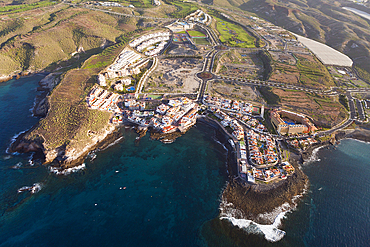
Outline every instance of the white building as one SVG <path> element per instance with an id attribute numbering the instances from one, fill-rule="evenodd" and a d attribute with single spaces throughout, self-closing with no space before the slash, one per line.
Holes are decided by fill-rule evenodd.
<path id="1" fill-rule="evenodd" d="M 106 80 L 103 74 L 98 74 L 98 82 L 100 86 L 107 86 L 106 81 Z"/>

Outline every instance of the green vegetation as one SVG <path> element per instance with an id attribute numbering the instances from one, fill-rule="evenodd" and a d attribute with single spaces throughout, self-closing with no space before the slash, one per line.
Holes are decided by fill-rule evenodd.
<path id="1" fill-rule="evenodd" d="M 355 68 L 358 74 L 361 78 L 362 79 L 367 82 L 370 83 L 370 72 L 367 71 L 363 69 L 358 66 L 355 66 Z"/>
<path id="2" fill-rule="evenodd" d="M 187 31 L 188 34 L 193 37 L 206 37 L 206 35 L 202 32 L 194 30 L 191 30 Z"/>
<path id="3" fill-rule="evenodd" d="M 0 37 L 4 36 L 10 33 L 14 32 L 18 29 L 23 26 L 23 19 L 12 19 L 9 24 L 3 28 L 0 32 Z"/>
<path id="4" fill-rule="evenodd" d="M 339 97 L 339 101 L 347 110 L 348 112 L 349 110 L 348 100 L 346 96 L 342 94 L 340 94 Z"/>
<path id="5" fill-rule="evenodd" d="M 42 14 L 38 14 L 26 19 L 22 17 L 7 20 L 1 23 L 0 40 L 0 73 L 7 75 L 15 71 L 34 70 L 46 70 L 51 71 L 61 67 L 75 68 L 79 66 L 89 57 L 102 51 L 101 46 L 106 46 L 111 44 L 116 41 L 120 42 L 119 37 L 124 38 L 133 36 L 126 36 L 122 30 L 131 29 L 136 29 L 136 22 L 132 23 L 130 19 L 121 18 L 101 12 L 71 7 L 67 5 L 57 5 L 53 8 L 42 8 Z M 121 23 L 126 23 L 124 29 L 122 29 Z M 77 49 L 81 52 L 76 54 Z M 138 30 L 142 32 L 145 28 Z"/>
<path id="6" fill-rule="evenodd" d="M 201 45 L 210 45 L 209 41 L 205 38 L 197 38 L 192 40 L 196 43 L 194 44 Z"/>
<path id="7" fill-rule="evenodd" d="M 92 57 L 85 62 L 82 68 L 85 69 L 97 69 L 102 70 L 113 62 L 115 58 L 117 48 L 118 49 L 123 49 L 124 43 L 118 43 L 114 45 L 109 47 L 108 47 L 102 51 L 99 55 L 95 56 Z"/>
<path id="8" fill-rule="evenodd" d="M 16 48 L 11 51 L 11 55 L 15 61 L 17 61 L 20 65 L 23 71 L 28 69 L 30 65 L 30 60 L 32 57 L 35 49 L 32 45 L 27 43 L 23 43 L 21 46 Z"/>
<path id="9" fill-rule="evenodd" d="M 60 84 L 53 90 L 49 100 L 50 108 L 47 117 L 41 120 L 36 128 L 29 133 L 27 138 L 32 139 L 43 137 L 44 141 L 44 145 L 46 149 L 70 146 L 78 149 L 84 147 L 89 141 L 93 133 L 97 134 L 101 133 L 105 130 L 111 113 L 88 109 L 85 99 L 88 93 L 96 82 L 96 74 L 105 67 L 102 64 L 103 61 L 113 62 L 115 58 L 122 50 L 122 44 L 115 44 L 99 54 L 92 57 L 85 62 L 81 69 L 76 69 L 68 71 L 64 76 Z"/>
<path id="10" fill-rule="evenodd" d="M 262 86 L 264 87 L 259 87 L 257 88 L 258 90 L 261 94 L 265 100 L 269 105 L 276 105 L 280 103 L 280 97 L 274 93 L 270 87 L 266 87 Z"/>
<path id="11" fill-rule="evenodd" d="M 171 17 L 176 18 L 184 18 L 191 13 L 196 11 L 199 7 L 193 3 L 179 2 L 175 1 L 177 2 L 173 2 L 169 3 L 177 7 L 178 10 L 175 12 L 170 14 Z"/>
<path id="12" fill-rule="evenodd" d="M 263 71 L 263 80 L 269 80 L 267 79 L 271 76 L 272 70 L 272 64 L 273 62 L 271 56 L 267 51 L 263 50 L 262 49 L 259 53 L 259 55 L 263 63 L 264 70 Z"/>
<path id="13" fill-rule="evenodd" d="M 328 71 L 325 66 L 312 55 L 293 54 L 297 61 L 296 65 L 290 65 L 277 61 L 273 61 L 274 70 L 269 79 L 285 83 L 294 84 L 300 84 L 304 86 L 315 88 L 319 87 L 320 88 L 330 87 L 335 85 L 333 79 Z"/>
<path id="14" fill-rule="evenodd" d="M 276 134 L 277 134 L 276 130 L 275 129 L 272 122 L 271 121 L 270 114 L 270 110 L 267 110 L 267 108 L 264 112 L 264 122 L 263 120 L 264 127 L 265 125 L 269 132 L 269 133 Z"/>
<path id="15" fill-rule="evenodd" d="M 57 3 L 56 1 L 40 1 L 38 2 L 37 2 L 29 4 L 9 5 L 0 7 L 0 14 L 11 14 L 26 11 L 38 8 L 45 7 L 53 5 Z"/>
<path id="16" fill-rule="evenodd" d="M 230 22 L 220 18 L 216 17 L 214 17 L 216 20 L 216 27 L 219 34 L 219 38 L 221 42 L 233 47 L 250 48 L 254 48 L 255 46 L 255 38 L 251 36 L 248 32 L 244 30 L 244 28 L 239 25 Z"/>

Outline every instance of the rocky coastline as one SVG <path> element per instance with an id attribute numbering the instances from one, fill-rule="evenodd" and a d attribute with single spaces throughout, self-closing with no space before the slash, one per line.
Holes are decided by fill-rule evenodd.
<path id="1" fill-rule="evenodd" d="M 270 184 L 250 184 L 237 177 L 236 151 L 230 144 L 228 141 L 229 137 L 212 118 L 202 118 L 200 121 L 216 129 L 216 138 L 228 149 L 227 160 L 227 166 L 229 174 L 229 181 L 226 187 L 222 193 L 222 198 L 228 203 L 232 203 L 234 208 L 239 210 L 242 212 L 243 216 L 260 224 L 271 224 L 272 222 L 258 216 L 261 214 L 271 212 L 276 208 L 285 203 L 291 204 L 294 197 L 303 193 L 308 183 L 308 179 L 307 177 L 300 168 L 300 157 L 296 155 L 290 161 L 296 171 L 292 176 L 288 176 L 287 180 L 282 180 L 278 182 Z"/>
<path id="2" fill-rule="evenodd" d="M 42 71 L 37 71 L 27 70 L 29 71 L 14 72 L 8 75 L 0 75 L 0 83 L 10 81 L 8 80 L 15 79 L 19 79 L 20 77 L 29 76 L 33 74 L 40 73 L 44 72 Z"/>
<path id="3" fill-rule="evenodd" d="M 314 145 L 297 155 L 292 155 L 289 161 L 295 168 L 295 173 L 284 180 L 270 184 L 250 184 L 237 177 L 238 174 L 236 161 L 237 161 L 235 148 L 228 142 L 230 138 L 213 118 L 206 117 L 199 117 L 197 121 L 207 125 L 215 129 L 216 139 L 228 150 L 227 155 L 227 168 L 229 176 L 229 181 L 226 187 L 222 193 L 222 198 L 229 203 L 232 203 L 235 208 L 242 211 L 243 215 L 247 218 L 262 224 L 271 224 L 272 222 L 258 216 L 261 214 L 271 212 L 278 207 L 286 203 L 292 205 L 295 197 L 303 194 L 310 181 L 300 168 L 300 165 L 311 157 L 313 150 L 324 145 L 334 145 L 344 138 L 351 138 L 363 141 L 370 142 L 370 130 L 362 128 L 351 130 L 344 130 L 336 132 L 329 141 Z M 63 147 L 66 149 L 45 150 L 42 138 L 29 140 L 27 139 L 27 135 L 32 129 L 20 135 L 11 145 L 8 151 L 25 153 L 30 152 L 35 152 L 34 159 L 42 159 L 44 164 L 50 164 L 65 169 L 75 166 L 80 165 L 84 160 L 90 151 L 105 148 L 122 136 L 121 127 L 130 126 L 134 126 L 130 123 L 125 123 L 118 127 L 114 125 L 107 123 L 107 127 L 104 132 L 91 138 L 90 143 L 80 150 L 76 150 L 70 147 Z M 51 73 L 39 82 L 40 86 L 38 90 L 43 92 L 39 99 L 36 99 L 34 110 L 35 115 L 42 116 L 46 116 L 48 107 L 47 100 L 47 94 L 60 82 L 59 74 Z M 150 134 L 152 139 L 170 143 L 180 136 L 185 133 L 178 132 L 167 134 L 159 133 L 150 129 Z M 136 131 L 139 135 L 138 140 L 142 137 L 146 135 L 148 129 L 136 126 Z"/>
<path id="4" fill-rule="evenodd" d="M 237 177 L 236 164 L 236 153 L 234 149 L 228 142 L 229 137 L 212 118 L 201 118 L 200 121 L 216 129 L 217 131 L 217 139 L 228 149 L 227 162 L 227 166 L 229 174 L 229 181 L 226 187 L 222 193 L 222 200 L 227 203 L 231 203 L 233 207 L 241 212 L 241 216 L 260 224 L 272 224 L 275 218 L 261 217 L 261 215 L 270 213 L 281 206 L 289 204 L 290 209 L 296 207 L 296 198 L 303 195 L 309 186 L 309 180 L 302 170 L 301 165 L 305 162 L 310 161 L 315 149 L 329 145 L 334 145 L 339 144 L 340 140 L 350 138 L 366 142 L 370 142 L 370 130 L 362 128 L 354 130 L 345 130 L 339 131 L 332 135 L 331 139 L 327 141 L 312 145 L 311 147 L 300 153 L 291 153 L 289 161 L 295 169 L 295 173 L 284 180 L 269 184 L 251 184 Z"/>

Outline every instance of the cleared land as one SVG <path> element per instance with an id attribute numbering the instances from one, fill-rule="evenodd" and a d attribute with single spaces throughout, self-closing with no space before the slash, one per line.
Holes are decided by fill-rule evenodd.
<path id="1" fill-rule="evenodd" d="M 147 93 L 195 93 L 199 89 L 200 83 L 198 78 L 197 80 L 195 74 L 201 71 L 203 65 L 201 59 L 189 58 L 170 58 L 168 59 L 161 59 L 158 61 L 158 65 L 156 69 L 149 77 L 144 86 L 144 92 Z"/>
<path id="2" fill-rule="evenodd" d="M 290 65 L 280 60 L 273 60 L 274 69 L 271 75 L 269 80 L 276 82 L 279 82 L 296 85 L 317 88 L 323 88 L 332 86 L 336 86 L 331 76 L 325 66 L 319 61 L 311 55 L 297 54 L 297 52 L 294 56 L 296 60 L 296 65 Z"/>
<path id="3" fill-rule="evenodd" d="M 301 36 L 296 34 L 294 34 L 301 43 L 302 43 L 308 48 L 319 58 L 322 63 L 326 65 L 345 66 L 350 67 L 353 63 L 351 59 L 346 55 L 322 43 Z"/>
<path id="4" fill-rule="evenodd" d="M 311 117 L 316 125 L 320 127 L 328 128 L 336 125 L 343 121 L 347 116 L 344 106 L 339 103 L 339 99 L 336 95 L 335 97 L 323 96 L 315 94 L 292 90 L 285 90 L 274 88 L 271 92 L 279 97 L 279 105 L 286 109 L 305 114 Z"/>
<path id="5" fill-rule="evenodd" d="M 263 75 L 263 63 L 259 55 L 255 53 L 247 52 L 240 50 L 232 50 L 225 53 L 219 58 L 217 60 L 217 64 L 215 69 L 215 73 L 223 76 L 240 77 L 251 79 L 262 79 Z"/>
<path id="6" fill-rule="evenodd" d="M 216 80 L 208 82 L 207 89 L 207 94 L 212 95 L 210 96 L 222 97 L 230 99 L 237 100 L 252 102 L 262 103 L 264 102 L 258 91 L 253 87 L 245 85 L 244 84 L 240 82 Z"/>

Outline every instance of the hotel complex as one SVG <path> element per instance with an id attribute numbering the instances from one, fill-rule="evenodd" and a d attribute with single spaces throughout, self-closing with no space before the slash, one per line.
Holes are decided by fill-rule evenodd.
<path id="1" fill-rule="evenodd" d="M 274 125 L 275 126 L 277 131 L 280 135 L 291 134 L 297 134 L 315 132 L 316 128 L 312 122 L 305 116 L 304 115 L 285 110 L 272 110 L 270 114 L 271 120 Z"/>

